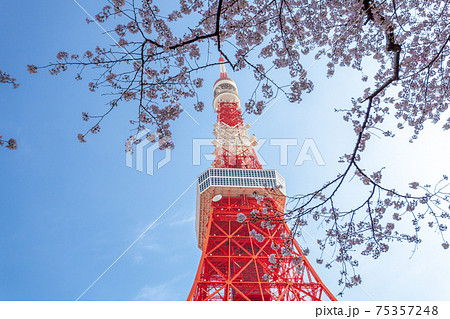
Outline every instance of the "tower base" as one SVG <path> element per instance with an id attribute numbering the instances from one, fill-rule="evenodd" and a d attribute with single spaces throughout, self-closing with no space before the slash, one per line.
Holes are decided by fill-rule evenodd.
<path id="1" fill-rule="evenodd" d="M 284 218 L 283 213 L 277 210 L 277 206 L 274 200 L 270 198 L 264 198 L 260 195 L 248 196 L 245 193 L 236 197 L 222 197 L 218 202 L 211 202 L 210 213 L 208 217 L 206 234 L 200 263 L 194 283 L 187 300 L 243 300 L 278 301 L 301 300 L 336 300 L 332 293 L 328 290 L 303 254 L 298 244 L 292 236 Z"/>

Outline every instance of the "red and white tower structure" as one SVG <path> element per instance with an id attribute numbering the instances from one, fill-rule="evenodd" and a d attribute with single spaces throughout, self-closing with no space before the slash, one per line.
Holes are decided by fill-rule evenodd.
<path id="1" fill-rule="evenodd" d="M 262 169 L 254 150 L 257 143 L 256 138 L 247 134 L 250 124 L 244 125 L 241 112 L 241 104 L 235 82 L 227 76 L 223 57 L 220 58 L 220 77 L 214 85 L 214 110 L 217 114 L 217 121 L 214 125 L 215 160 L 212 168 L 208 169 L 198 177 L 197 188 L 196 231 L 199 248 L 203 251 L 193 286 L 189 294 L 188 300 L 280 300 L 336 300 L 314 270 L 291 233 L 284 218 L 285 196 L 285 181 L 277 171 L 269 169 Z"/>

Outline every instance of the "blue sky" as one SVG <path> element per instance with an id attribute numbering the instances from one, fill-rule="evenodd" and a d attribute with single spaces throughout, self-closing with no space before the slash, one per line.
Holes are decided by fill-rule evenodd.
<path id="1" fill-rule="evenodd" d="M 205 78 L 205 87 L 199 92 L 204 98 L 206 107 L 203 113 L 196 113 L 191 105 L 183 105 L 201 125 L 196 124 L 184 113 L 173 126 L 175 147 L 171 161 L 152 176 L 125 166 L 125 139 L 131 134 L 129 121 L 135 113 L 135 104 L 122 104 L 103 124 L 99 136 L 89 136 L 88 143 L 80 144 L 75 136 L 88 128 L 81 120 L 81 111 L 99 113 L 105 109 L 106 98 L 88 91 L 87 81 L 74 81 L 75 73 L 70 71 L 53 78 L 45 70 L 33 76 L 27 74 L 26 65 L 32 63 L 39 65 L 55 60 L 56 53 L 61 50 L 78 53 L 93 48 L 98 44 L 108 45 L 111 41 L 95 24 L 85 24 L 85 13 L 71 0 L 55 2 L 0 2 L 0 38 L 4 49 L 0 51 L 0 69 L 15 76 L 21 85 L 16 91 L 5 85 L 0 85 L 0 135 L 17 138 L 19 149 L 15 151 L 0 149 L 0 260 L 0 300 L 74 300 L 182 193 L 209 164 L 205 159 L 199 167 L 192 164 L 192 139 L 197 138 L 212 138 L 212 124 L 216 121 L 212 109 L 212 86 L 218 75 L 218 70 L 208 70 L 199 75 Z M 299 138 L 299 145 L 290 148 L 288 166 L 280 166 L 278 148 L 266 142 L 259 152 L 270 168 L 276 168 L 286 179 L 288 193 L 293 194 L 310 190 L 336 175 L 340 167 L 337 163 L 338 156 L 352 149 L 355 138 L 351 128 L 332 109 L 348 105 L 352 96 L 358 96 L 364 87 L 359 84 L 360 74 L 339 69 L 331 80 L 324 80 L 326 69 L 323 61 L 310 66 L 309 74 L 315 82 L 315 91 L 305 97 L 301 105 L 292 105 L 282 98 L 257 121 L 250 131 L 260 138 Z M 192 187 L 104 277 L 83 296 L 82 300 L 185 300 L 192 285 L 200 257 L 194 232 L 195 187 Z M 449 300 L 448 280 L 444 275 L 450 261 L 449 252 L 442 249 L 438 236 L 430 230 L 423 230 L 424 241 L 411 259 L 411 246 L 392 246 L 389 254 L 375 261 L 370 258 L 361 258 L 362 287 L 347 291 L 342 300 L 370 300 L 369 294 L 377 300 Z M 399 132 L 395 140 L 374 139 L 365 155 L 365 166 L 375 169 L 386 166 L 385 181 L 387 185 L 404 185 L 413 180 L 434 183 L 443 172 L 448 174 L 449 136 L 438 128 L 431 127 L 415 144 L 408 144 L 410 132 Z M 317 166 L 313 161 L 297 167 L 293 165 L 304 138 L 313 138 L 326 162 L 326 166 Z M 339 269 L 328 270 L 313 263 L 320 276 L 334 293 L 338 293 L 337 281 Z M 318 248 L 314 243 L 318 230 L 313 226 L 305 230 L 312 236 L 299 239 L 301 245 L 311 247 L 310 261 L 315 261 Z M 229 74 L 237 83 L 242 101 L 251 94 L 252 87 L 246 85 L 245 74 Z M 80 1 L 92 15 L 102 7 L 102 2 Z M 245 115 L 246 122 L 253 123 L 257 117 Z M 349 189 L 349 194 L 358 196 L 358 191 Z M 156 155 L 157 159 L 165 157 L 162 152 Z M 213 150 L 205 147 L 205 153 Z"/>

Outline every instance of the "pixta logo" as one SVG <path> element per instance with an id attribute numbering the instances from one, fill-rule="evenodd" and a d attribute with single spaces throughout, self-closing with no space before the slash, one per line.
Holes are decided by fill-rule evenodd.
<path id="1" fill-rule="evenodd" d="M 290 164 L 296 166 L 301 166 L 306 162 L 314 162 L 318 166 L 325 166 L 326 164 L 321 153 L 314 140 L 315 139 L 309 138 L 305 139 L 302 144 L 297 138 L 273 138 L 269 139 L 259 138 L 257 144 L 253 149 L 258 158 L 259 161 L 262 166 L 272 166 L 275 164 L 282 166 L 286 166 Z M 193 139 L 192 148 L 192 162 L 193 166 L 197 166 L 201 165 L 203 157 L 208 162 L 214 161 L 215 157 L 215 153 L 205 153 L 204 148 L 211 148 L 214 140 L 210 138 L 206 139 L 197 138 Z M 260 153 L 263 148 L 266 149 L 270 147 L 269 153 L 278 153 L 279 155 L 277 163 L 270 163 L 268 164 Z M 295 162 L 287 163 L 291 153 L 295 156 Z M 269 143 L 266 144 L 267 140 Z M 297 146 L 301 145 L 300 148 Z"/>
<path id="2" fill-rule="evenodd" d="M 163 138 L 157 141 L 155 135 L 151 134 L 148 129 L 144 129 L 134 136 L 128 139 L 126 143 L 126 166 L 132 168 L 134 163 L 135 169 L 141 172 L 144 172 L 144 162 L 146 162 L 145 172 L 149 175 L 154 175 L 154 169 L 155 157 L 159 157 L 162 152 L 154 152 L 159 150 L 160 145 L 164 144 L 169 138 Z M 171 161 L 172 157 L 172 149 L 165 149 L 163 158 L 156 163 L 157 169 L 161 168 Z"/>
<path id="3" fill-rule="evenodd" d="M 254 146 L 253 150 L 259 161 L 262 166 L 272 166 L 276 165 L 285 166 L 289 165 L 302 166 L 306 162 L 313 162 L 318 166 L 322 166 L 326 165 L 322 155 L 314 140 L 310 138 L 300 141 L 295 138 L 276 138 L 266 139 L 262 138 L 258 140 L 258 145 Z M 149 130 L 145 129 L 134 136 L 128 139 L 126 143 L 126 165 L 131 168 L 133 167 L 140 172 L 145 172 L 149 175 L 154 175 L 155 169 L 160 169 L 172 160 L 172 149 L 168 148 L 162 151 L 158 148 L 168 140 L 163 138 L 157 141 L 155 134 L 150 134 Z M 202 165 L 202 158 L 211 164 L 215 158 L 215 152 L 211 153 L 211 149 L 214 148 L 214 139 L 208 138 L 194 138 L 192 141 L 192 165 L 197 166 Z M 278 154 L 278 160 L 274 163 L 267 163 L 260 152 L 264 148 L 272 148 L 268 151 L 272 154 Z M 289 162 L 288 158 L 293 158 L 290 156 L 295 156 L 295 162 Z M 204 151 L 209 148 L 209 152 Z"/>

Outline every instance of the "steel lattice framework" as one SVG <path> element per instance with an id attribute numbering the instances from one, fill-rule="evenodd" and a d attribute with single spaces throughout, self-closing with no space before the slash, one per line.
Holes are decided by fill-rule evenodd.
<path id="1" fill-rule="evenodd" d="M 197 204 L 196 227 L 199 248 L 202 249 L 202 255 L 194 283 L 187 300 L 278 300 L 336 300 L 332 293 L 328 290 L 302 252 L 301 248 L 293 237 L 284 218 L 285 194 L 284 180 L 276 171 L 262 169 L 254 150 L 257 144 L 255 136 L 249 137 L 247 131 L 251 127 L 243 123 L 237 88 L 234 82 L 227 77 L 223 58 L 221 57 L 221 76 L 214 86 L 214 109 L 219 116 L 213 132 L 216 138 L 212 143 L 216 146 L 214 167 L 207 170 L 199 176 L 197 188 Z"/>

